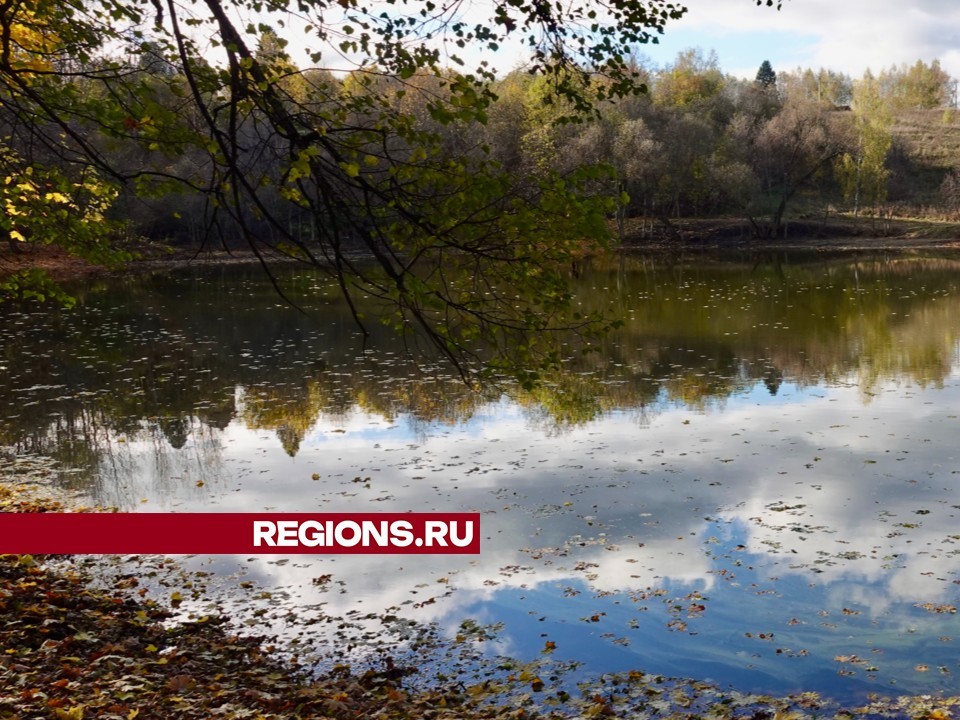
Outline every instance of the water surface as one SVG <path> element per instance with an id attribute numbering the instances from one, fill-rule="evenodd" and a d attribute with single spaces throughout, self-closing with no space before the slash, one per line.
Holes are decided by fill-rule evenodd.
<path id="1" fill-rule="evenodd" d="M 291 271 L 283 280 L 305 313 L 284 304 L 256 268 L 196 271 L 81 287 L 72 310 L 25 307 L 4 314 L 0 432 L 10 468 L 47 457 L 58 463 L 54 481 L 94 502 L 136 511 L 477 511 L 482 513 L 482 554 L 473 557 L 197 558 L 240 621 L 260 621 L 333 644 L 344 657 L 403 636 L 409 620 L 429 624 L 464 646 L 526 662 L 544 659 L 572 666 L 571 679 L 634 669 L 780 695 L 809 689 L 851 703 L 878 694 L 958 693 L 960 486 L 959 256 L 778 256 L 676 259 L 627 258 L 599 263 L 575 280 L 579 300 L 586 308 L 613 307 L 626 322 L 597 354 L 569 357 L 566 370 L 532 393 L 508 386 L 471 393 L 443 365 L 408 363 L 402 345 L 382 327 L 365 343 L 334 289 L 316 277 Z"/>

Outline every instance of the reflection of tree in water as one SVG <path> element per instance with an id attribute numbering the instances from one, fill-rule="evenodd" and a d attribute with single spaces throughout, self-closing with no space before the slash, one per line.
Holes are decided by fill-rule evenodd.
<path id="1" fill-rule="evenodd" d="M 7 370 L 0 378 L 0 403 L 17 411 L 0 420 L 0 441 L 18 453 L 46 454 L 81 472 L 73 477 L 77 484 L 97 483 L 97 475 L 127 461 L 118 439 L 151 442 L 159 456 L 197 446 L 204 453 L 216 453 L 215 435 L 238 419 L 250 428 L 272 431 L 291 457 L 320 418 L 341 425 L 357 410 L 427 432 L 432 425 L 465 422 L 484 405 L 506 397 L 520 405 L 533 425 L 553 434 L 611 412 L 633 412 L 644 422 L 667 407 L 682 405 L 702 412 L 759 383 L 773 396 L 786 383 L 857 382 L 867 402 L 876 387 L 894 378 L 924 385 L 941 383 L 957 362 L 958 302 L 954 280 L 959 263 L 948 259 L 779 261 L 775 267 L 749 262 L 667 264 L 623 258 L 611 263 L 596 262 L 575 280 L 585 312 L 614 302 L 625 323 L 595 354 L 570 353 L 563 366 L 530 391 L 506 382 L 475 392 L 436 367 L 417 367 L 396 350 L 399 342 L 388 328 L 378 328 L 363 347 L 348 312 L 319 284 L 297 284 L 306 313 L 281 305 L 263 277 L 245 272 L 158 279 L 104 288 L 83 296 L 76 311 L 9 312 L 1 319 L 7 340 L 0 353 Z"/>
<path id="2" fill-rule="evenodd" d="M 238 416 L 250 428 L 275 431 L 287 455 L 295 456 L 304 437 L 322 419 L 333 425 L 345 425 L 355 409 L 384 418 L 387 422 L 394 422 L 401 417 L 414 426 L 426 427 L 436 423 L 451 424 L 467 421 L 482 403 L 495 399 L 496 395 L 472 390 L 453 378 L 434 375 L 420 376 L 413 367 L 401 368 L 408 374 L 391 373 L 391 367 L 377 367 L 374 362 L 365 368 L 354 368 L 355 372 L 343 372 L 336 368 L 293 382 L 281 382 L 244 387 L 238 405 Z"/>
<path id="3" fill-rule="evenodd" d="M 783 382 L 783 374 L 777 368 L 769 368 L 763 375 L 762 381 L 771 396 L 776 396 Z"/>
<path id="4" fill-rule="evenodd" d="M 170 446 L 175 449 L 179 449 L 183 448 L 189 438 L 190 426 L 188 420 L 181 416 L 176 417 L 163 417 L 158 420 L 158 427 L 165 437 Z"/>

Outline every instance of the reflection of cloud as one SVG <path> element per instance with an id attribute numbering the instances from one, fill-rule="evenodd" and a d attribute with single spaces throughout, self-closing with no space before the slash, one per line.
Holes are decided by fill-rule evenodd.
<path id="1" fill-rule="evenodd" d="M 863 612 L 872 618 L 878 618 L 889 612 L 894 603 L 894 598 L 888 593 L 877 592 L 875 585 L 858 583 L 859 578 L 854 577 L 840 579 L 829 584 L 828 595 L 831 601 L 830 605 L 834 608 L 841 608 L 841 614 L 844 608 L 848 608 L 857 612 Z"/>
<path id="2" fill-rule="evenodd" d="M 338 421 L 322 419 L 307 435 L 296 458 L 285 455 L 270 432 L 246 430 L 237 420 L 220 434 L 220 475 L 200 500 L 178 485 L 165 489 L 168 505 L 241 512 L 262 509 L 342 512 L 479 510 L 483 552 L 478 556 L 348 556 L 321 558 L 219 558 L 217 567 L 241 565 L 259 589 L 288 593 L 296 612 L 307 618 L 337 617 L 365 625 L 375 635 L 385 631 L 382 613 L 433 623 L 452 635 L 465 617 L 493 621 L 504 599 L 528 594 L 558 604 L 542 612 L 559 628 L 575 626 L 603 648 L 603 632 L 627 633 L 626 618 L 640 618 L 646 643 L 657 643 L 657 653 L 684 652 L 665 623 L 673 619 L 690 625 L 679 632 L 744 642 L 744 632 L 777 629 L 778 633 L 822 632 L 820 619 L 847 630 L 846 622 L 873 622 L 899 631 L 913 623 L 901 612 L 919 602 L 950 602 L 953 579 L 960 575 L 953 467 L 957 423 L 945 409 L 960 406 L 955 377 L 941 391 L 891 383 L 879 387 L 870 407 L 863 407 L 858 387 L 783 388 L 783 403 L 760 402 L 753 393 L 732 397 L 722 413 L 668 410 L 641 428 L 625 413 L 612 414 L 553 438 L 530 427 L 519 408 L 505 403 L 485 408 L 468 424 L 417 429 L 356 411 Z M 593 627 L 576 617 L 619 605 L 624 614 Z M 507 654 L 518 650 L 519 638 L 507 630 L 492 647 Z M 643 615 L 626 598 L 650 588 L 668 591 L 642 600 Z M 705 595 L 703 617 L 688 617 L 693 590 Z M 317 633 L 336 632 L 337 623 L 320 623 Z M 808 645 L 804 635 L 789 640 L 795 650 Z M 241 598 L 236 612 L 250 612 Z M 329 573 L 329 583 L 312 582 Z M 803 623 L 786 626 L 792 616 Z"/>
<path id="3" fill-rule="evenodd" d="M 271 435 L 232 423 L 219 438 L 224 455 L 216 507 L 228 512 L 261 509 L 335 511 L 339 512 L 481 510 L 484 552 L 472 572 L 464 566 L 463 575 L 487 580 L 504 566 L 532 564 L 524 548 L 563 547 L 579 536 L 591 541 L 569 551 L 579 560 L 596 564 L 593 583 L 607 590 L 662 578 L 687 581 L 704 580 L 710 564 L 702 552 L 704 518 L 711 515 L 745 524 L 749 552 L 788 555 L 796 571 L 821 570 L 819 581 L 853 575 L 872 580 L 890 573 L 881 559 L 890 554 L 913 558 L 928 543 L 937 544 L 950 532 L 951 516 L 944 511 L 944 487 L 951 481 L 945 454 L 953 444 L 953 424 L 944 421 L 941 407 L 950 406 L 955 387 L 939 392 L 937 405 L 926 405 L 916 396 L 931 392 L 892 384 L 882 388 L 873 406 L 865 410 L 855 388 L 836 387 L 790 398 L 790 406 L 731 402 L 724 413 L 691 415 L 683 411 L 668 412 L 646 428 L 639 428 L 623 413 L 569 431 L 560 442 L 530 430 L 520 412 L 511 407 L 498 422 L 480 421 L 417 438 L 410 429 L 358 412 L 342 422 L 319 423 L 307 436 L 296 459 L 273 451 Z M 547 556 L 540 564 L 551 579 L 574 563 L 568 558 Z M 389 577 L 397 561 L 385 558 L 382 568 L 353 563 L 358 572 Z M 183 506 L 197 501 L 180 496 Z M 915 515 L 929 506 L 931 515 Z M 869 559 L 851 559 L 851 551 Z"/>
<path id="4" fill-rule="evenodd" d="M 890 384 L 880 390 L 887 395 L 866 411 L 848 390 L 833 390 L 826 399 L 832 403 L 809 403 L 791 409 L 790 422 L 804 428 L 821 428 L 790 435 L 785 447 L 794 458 L 782 461 L 783 475 L 768 472 L 757 478 L 752 498 L 722 512 L 722 516 L 747 528 L 747 545 L 750 552 L 788 557 L 780 571 L 808 574 L 814 570 L 820 583 L 847 580 L 881 583 L 884 599 L 875 597 L 865 604 L 878 609 L 891 602 L 938 601 L 948 595 L 948 578 L 960 570 L 960 558 L 950 552 L 950 537 L 956 527 L 955 513 L 947 503 L 953 493 L 948 461 L 955 429 L 942 409 L 953 404 L 939 395 L 938 405 L 900 401 L 921 390 Z"/>

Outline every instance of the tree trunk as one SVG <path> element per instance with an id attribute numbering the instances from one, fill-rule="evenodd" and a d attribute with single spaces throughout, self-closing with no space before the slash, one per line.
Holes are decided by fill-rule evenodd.
<path id="1" fill-rule="evenodd" d="M 679 230 L 670 220 L 666 213 L 662 213 L 658 216 L 660 220 L 673 240 L 677 242 L 682 242 L 683 238 Z"/>

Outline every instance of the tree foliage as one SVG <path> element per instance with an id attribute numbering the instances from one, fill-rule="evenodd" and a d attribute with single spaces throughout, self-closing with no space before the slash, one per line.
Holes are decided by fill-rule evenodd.
<path id="1" fill-rule="evenodd" d="M 891 125 L 892 117 L 888 107 L 881 97 L 879 82 L 868 72 L 854 86 L 853 110 L 855 139 L 850 152 L 846 152 L 839 158 L 838 171 L 845 198 L 853 201 L 854 215 L 858 214 L 861 202 L 874 205 L 883 202 L 887 195 L 887 180 L 890 174 L 885 164 L 892 145 Z"/>
<path id="2" fill-rule="evenodd" d="M 97 222 L 89 197 L 105 198 L 121 186 L 141 200 L 183 190 L 199 235 L 239 236 L 263 261 L 276 252 L 331 271 L 347 298 L 367 292 L 391 301 L 390 319 L 440 349 L 467 374 L 480 363 L 508 365 L 507 353 L 524 368 L 555 355 L 532 350 L 559 327 L 601 328 L 599 318 L 575 318 L 562 279 L 570 244 L 602 246 L 608 239 L 603 219 L 611 201 L 593 194 L 596 170 L 584 169 L 561 179 L 555 172 L 519 182 L 480 147 L 450 149 L 448 128 L 487 123 L 496 72 L 486 59 L 469 68 L 463 50 L 478 47 L 490 52 L 517 41 L 530 53 L 529 72 L 543 78 L 545 97 L 564 109 L 554 120 L 563 124 L 595 115 L 599 103 L 644 90 L 628 60 L 632 46 L 651 41 L 685 9 L 666 0 L 561 5 L 537 0 L 494 3 L 488 17 L 474 20 L 459 2 L 440 6 L 428 0 L 299 0 L 295 3 L 254 0 L 211 0 L 185 5 L 166 0 L 27 0 L 0 5 L 0 137 L 9 156 L 21 156 L 29 167 L 63 169 L 54 193 L 18 200 L 20 209 L 72 191 L 55 214 L 74 223 L 64 245 L 71 251 L 90 248 L 79 227 Z M 316 70 L 300 71 L 286 49 L 292 31 L 305 35 Z M 28 236 L 11 219 L 6 230 L 12 241 L 55 237 L 45 227 Z M 330 73 L 348 61 L 352 70 L 342 83 Z M 356 249 L 374 257 L 373 268 L 354 261 Z"/>
<path id="3" fill-rule="evenodd" d="M 918 109 L 932 109 L 942 107 L 947 101 L 949 76 L 942 68 L 938 59 L 928 65 L 922 60 L 918 60 L 912 65 L 901 64 L 884 71 L 877 77 L 881 94 L 893 110 Z"/>
<path id="4" fill-rule="evenodd" d="M 696 48 L 680 52 L 674 65 L 660 74 L 656 88 L 656 99 L 666 105 L 695 107 L 709 101 L 723 90 L 724 77 L 719 67 L 718 55 L 714 52 L 705 54 Z"/>
<path id="5" fill-rule="evenodd" d="M 761 87 L 765 89 L 773 88 L 776 84 L 777 80 L 776 74 L 769 60 L 764 60 L 761 64 L 756 75 L 755 82 Z"/>

